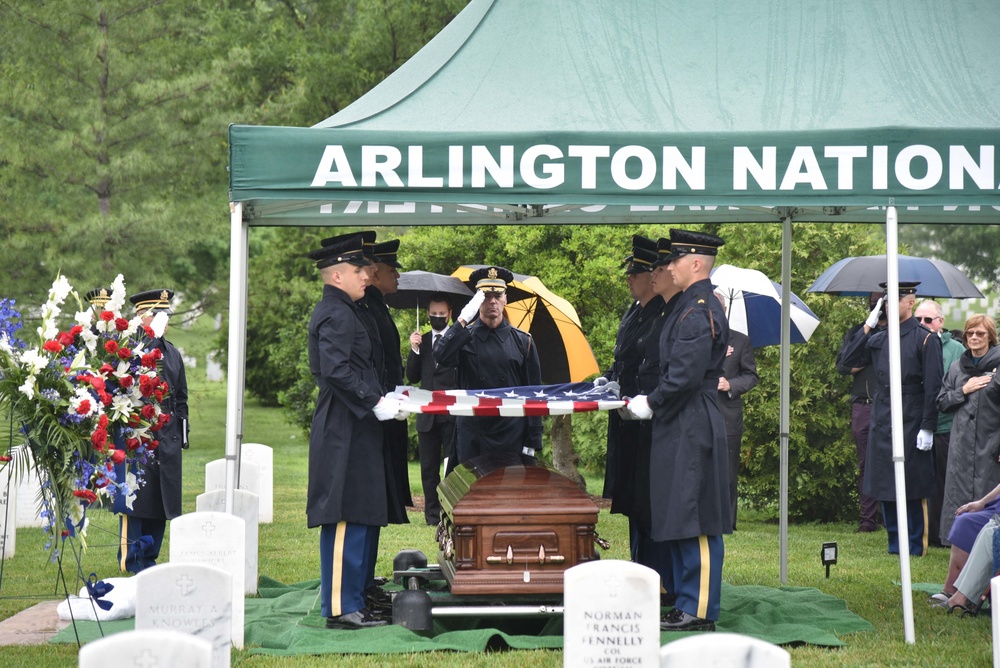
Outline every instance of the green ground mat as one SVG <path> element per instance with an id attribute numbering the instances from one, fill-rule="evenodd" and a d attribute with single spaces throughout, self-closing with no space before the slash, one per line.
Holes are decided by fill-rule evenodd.
<path id="1" fill-rule="evenodd" d="M 435 620 L 435 631 L 422 634 L 393 625 L 353 631 L 326 630 L 318 613 L 318 579 L 289 586 L 262 576 L 258 589 L 259 597 L 246 599 L 245 647 L 252 653 L 280 655 L 346 653 L 381 654 L 444 650 L 472 652 L 506 649 L 562 648 L 561 618 L 522 621 L 490 619 L 448 618 L 448 627 Z M 814 588 L 747 586 L 734 587 L 724 584 L 718 630 L 749 635 L 777 644 L 804 643 L 825 646 L 843 646 L 840 636 L 855 632 L 874 630 L 870 623 L 848 610 L 845 602 Z M 77 622 L 77 631 L 84 642 L 100 637 L 96 622 Z M 103 624 L 104 635 L 132 628 L 133 619 Z M 75 643 L 77 638 L 70 626 L 55 636 L 51 642 Z M 665 633 L 661 635 L 661 645 L 689 634 Z"/>

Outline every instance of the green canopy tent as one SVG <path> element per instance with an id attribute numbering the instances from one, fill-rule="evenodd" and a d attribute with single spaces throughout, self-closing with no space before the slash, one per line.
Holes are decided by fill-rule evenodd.
<path id="1" fill-rule="evenodd" d="M 386 225 L 761 222 L 784 221 L 782 286 L 790 286 L 792 220 L 887 223 L 890 289 L 896 285 L 896 211 L 904 222 L 998 224 L 1000 216 L 996 147 L 1000 138 L 1000 7 L 990 0 L 914 0 L 817 2 L 770 0 L 758 3 L 646 0 L 618 3 L 591 0 L 475 0 L 402 68 L 349 107 L 311 128 L 237 126 L 230 127 L 230 199 L 233 203 L 227 456 L 234 479 L 241 437 L 248 228 L 257 225 Z M 785 294 L 781 384 L 781 581 L 787 578 L 788 314 Z M 893 433 L 901 433 L 897 350 L 893 349 Z M 903 606 L 907 641 L 913 642 L 911 593 L 904 585 Z M 903 582 L 909 582 L 909 557 L 902 555 Z"/>

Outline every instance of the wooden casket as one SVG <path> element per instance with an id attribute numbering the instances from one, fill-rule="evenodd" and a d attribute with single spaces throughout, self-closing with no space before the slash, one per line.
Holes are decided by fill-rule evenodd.
<path id="1" fill-rule="evenodd" d="M 598 559 L 595 548 L 598 507 L 575 483 L 532 457 L 513 455 L 485 455 L 458 466 L 441 483 L 438 488 L 442 509 L 442 520 L 438 528 L 439 564 L 453 594 L 562 594 L 564 570 L 581 563 Z"/>

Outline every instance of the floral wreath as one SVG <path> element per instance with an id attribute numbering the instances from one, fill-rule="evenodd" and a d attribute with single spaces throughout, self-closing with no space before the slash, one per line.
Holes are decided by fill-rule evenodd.
<path id="1" fill-rule="evenodd" d="M 0 469 L 14 464 L 25 475 L 33 464 L 41 480 L 40 506 L 49 549 L 54 539 L 79 535 L 82 547 L 86 547 L 86 509 L 98 500 L 110 507 L 116 499 L 129 509 L 143 480 L 143 471 L 158 446 L 157 433 L 170 419 L 160 406 L 170 389 L 158 372 L 162 351 L 149 346 L 149 339 L 161 337 L 167 322 L 166 313 L 157 314 L 147 327 L 138 315 L 129 320 L 121 315 L 126 293 L 123 276 L 119 274 L 112 285 L 111 297 L 100 310 L 85 307 L 65 276 L 58 276 L 40 310 L 41 321 L 33 344 L 16 338 L 18 314 L 9 299 L 0 311 L 0 415 L 8 413 L 23 442 L 11 442 L 9 451 L 0 457 Z M 79 308 L 69 329 L 59 329 L 64 304 L 71 295 Z M 24 446 L 31 457 L 18 456 Z M 58 547 L 53 554 L 53 561 L 60 555 Z"/>

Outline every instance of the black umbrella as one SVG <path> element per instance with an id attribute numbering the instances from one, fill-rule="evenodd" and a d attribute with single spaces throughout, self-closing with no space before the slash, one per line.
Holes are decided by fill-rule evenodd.
<path id="1" fill-rule="evenodd" d="M 444 293 L 449 297 L 453 311 L 465 305 L 472 296 L 472 292 L 462 281 L 455 277 L 418 270 L 400 273 L 397 292 L 385 296 L 385 300 L 388 306 L 395 308 L 414 308 L 417 312 L 417 325 L 419 329 L 419 309 L 427 307 L 429 297 L 436 293 Z"/>
<path id="2" fill-rule="evenodd" d="M 898 281 L 919 281 L 917 297 L 959 298 L 984 298 L 983 294 L 961 270 L 946 261 L 898 255 Z M 830 266 L 806 291 L 845 296 L 867 296 L 871 293 L 881 291 L 880 283 L 887 282 L 887 262 L 886 255 L 847 257 Z"/>

